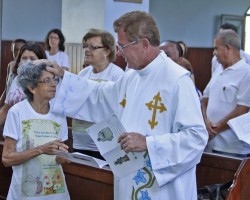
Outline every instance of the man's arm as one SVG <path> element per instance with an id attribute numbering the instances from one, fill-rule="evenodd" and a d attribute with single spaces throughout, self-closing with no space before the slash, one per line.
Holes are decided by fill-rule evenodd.
<path id="1" fill-rule="evenodd" d="M 210 120 L 208 119 L 206 114 L 208 102 L 210 100 L 206 97 L 204 97 L 203 96 L 201 105 L 202 107 L 202 112 L 203 116 L 207 131 L 208 131 L 210 137 L 214 136 L 213 130 L 212 128 L 212 124 Z"/>
<path id="2" fill-rule="evenodd" d="M 227 123 L 230 119 L 237 117 L 246 113 L 249 111 L 249 107 L 241 105 L 237 105 L 235 109 L 224 118 L 216 124 L 214 125 L 212 125 L 212 127 L 214 134 L 217 134 L 227 129 L 229 129 L 229 127 Z"/>

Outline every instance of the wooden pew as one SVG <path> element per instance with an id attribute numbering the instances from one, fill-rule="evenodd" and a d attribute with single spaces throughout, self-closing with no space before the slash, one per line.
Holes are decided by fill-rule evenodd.
<path id="1" fill-rule="evenodd" d="M 240 158 L 225 156 L 217 154 L 203 153 L 201 161 L 197 166 L 197 186 L 200 187 L 202 186 L 220 183 L 225 183 L 229 181 L 233 181 L 233 183 L 229 190 L 227 200 L 250 200 L 250 158 Z M 111 171 L 98 169 L 94 167 L 82 165 L 74 163 L 70 163 L 68 164 L 64 164 L 63 167 L 68 187 L 72 200 L 85 199 L 96 199 L 100 200 L 113 199 L 113 175 Z M 5 168 L 0 161 L 0 198 L 1 200 L 6 198 L 11 178 L 12 171 L 11 167 Z M 0 142 L 0 152 L 2 155 L 3 142 Z"/>
<path id="2" fill-rule="evenodd" d="M 74 163 L 69 163 L 71 164 L 65 164 L 63 165 L 63 169 L 65 174 L 67 186 L 70 194 L 71 200 L 91 199 L 92 200 L 112 200 L 114 199 L 113 190 L 113 175 L 111 171 L 107 170 L 100 169 L 93 167 L 85 165 L 82 165 Z"/>
<path id="3" fill-rule="evenodd" d="M 225 183 L 233 180 L 233 183 L 229 190 L 229 192 L 227 196 L 227 200 L 249 200 L 250 198 L 250 158 L 239 158 L 226 156 L 218 154 L 203 153 L 201 161 L 197 167 L 197 186 L 199 187 L 214 184 L 221 183 Z"/>

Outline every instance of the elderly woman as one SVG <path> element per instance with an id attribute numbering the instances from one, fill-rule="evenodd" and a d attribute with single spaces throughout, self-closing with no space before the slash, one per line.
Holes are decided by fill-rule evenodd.
<path id="1" fill-rule="evenodd" d="M 9 111 L 7 116 L 3 134 L 5 138 L 2 159 L 3 164 L 7 167 L 12 165 L 13 173 L 11 183 L 8 194 L 7 199 L 16 200 L 30 199 L 35 200 L 39 199 L 46 200 L 62 199 L 65 200 L 70 199 L 61 165 L 58 163 L 63 162 L 62 158 L 55 156 L 59 151 L 67 151 L 68 146 L 61 142 L 67 140 L 68 134 L 67 129 L 66 118 L 50 112 L 50 100 L 55 97 L 56 89 L 59 79 L 46 70 L 46 63 L 35 64 L 31 62 L 24 62 L 18 69 L 18 73 L 17 80 L 28 98 L 14 105 Z"/>
<path id="2" fill-rule="evenodd" d="M 90 65 L 79 72 L 79 76 L 97 81 L 116 81 L 125 73 L 122 69 L 116 65 L 112 63 L 116 58 L 116 45 L 114 37 L 108 32 L 100 30 L 95 29 L 91 29 L 84 36 L 82 41 L 85 52 L 85 65 Z M 91 122 L 73 119 L 72 124 L 73 132 L 72 130 L 73 138 L 73 151 L 82 153 L 98 158 L 103 159 L 98 150 L 94 142 L 88 134 L 87 135 L 86 129 L 91 125 L 97 122 L 95 118 Z"/>

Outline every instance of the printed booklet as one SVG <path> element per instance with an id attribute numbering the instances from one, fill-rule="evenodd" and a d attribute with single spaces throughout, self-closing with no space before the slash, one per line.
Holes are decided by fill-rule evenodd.
<path id="1" fill-rule="evenodd" d="M 82 164 L 91 166 L 104 169 L 109 169 L 108 164 L 106 161 L 83 154 L 77 152 L 71 153 L 63 152 L 58 153 L 58 155 L 59 155 L 66 158 L 72 162 Z"/>
<path id="2" fill-rule="evenodd" d="M 118 139 L 120 135 L 126 131 L 122 124 L 115 114 L 108 118 L 109 119 L 104 120 L 99 123 L 93 125 L 86 130 L 97 146 L 101 154 L 105 159 L 108 163 L 114 175 L 118 177 L 122 177 L 130 174 L 144 167 L 145 165 L 144 158 L 145 152 L 132 152 L 126 153 L 123 149 L 122 151 L 119 142 L 118 144 Z"/>

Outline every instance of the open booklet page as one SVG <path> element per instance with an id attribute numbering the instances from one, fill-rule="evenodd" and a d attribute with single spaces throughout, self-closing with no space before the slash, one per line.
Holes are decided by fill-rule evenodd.
<path id="1" fill-rule="evenodd" d="M 71 153 L 63 152 L 58 153 L 58 155 L 59 155 L 66 158 L 72 162 L 73 162 L 77 163 L 91 166 L 95 167 L 108 169 L 108 163 L 106 161 L 99 159 L 83 154 L 77 152 Z"/>
<path id="2" fill-rule="evenodd" d="M 121 177 L 125 176 L 144 167 L 145 165 L 144 158 L 145 152 L 131 152 L 127 153 L 121 149 L 120 145 L 118 141 L 119 136 L 126 131 L 120 121 L 115 114 L 107 119 L 100 122 L 90 127 L 86 130 L 90 136 L 96 144 L 101 154 L 105 158 L 109 165 L 112 171 L 116 176 Z"/>
<path id="3" fill-rule="evenodd" d="M 246 114 L 240 116 L 232 119 L 228 121 L 228 124 L 230 127 L 234 132 L 238 138 L 240 140 L 250 145 L 250 113 L 246 113 Z"/>

